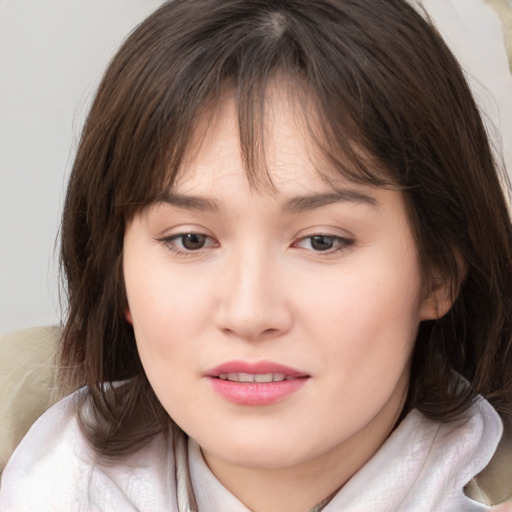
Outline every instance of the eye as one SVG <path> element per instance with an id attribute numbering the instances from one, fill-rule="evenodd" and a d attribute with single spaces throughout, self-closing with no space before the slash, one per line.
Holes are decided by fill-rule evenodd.
<path id="1" fill-rule="evenodd" d="M 158 240 L 163 243 L 168 249 L 177 254 L 186 254 L 210 247 L 215 247 L 219 244 L 212 239 L 212 238 L 205 234 L 193 232 L 181 233 Z"/>
<path id="2" fill-rule="evenodd" d="M 337 236 L 331 235 L 316 234 L 316 235 L 305 237 L 301 239 L 296 243 L 294 245 L 298 247 L 311 250 L 315 252 L 331 253 L 339 251 L 353 244 L 355 242 L 349 239 Z"/>
<path id="3" fill-rule="evenodd" d="M 335 237 L 322 235 L 316 235 L 311 237 L 310 238 L 310 244 L 313 249 L 317 251 L 325 251 L 330 250 L 334 247 L 337 240 Z"/>
<path id="4" fill-rule="evenodd" d="M 200 249 L 204 247 L 207 241 L 207 236 L 199 233 L 188 233 L 177 236 L 177 239 L 181 245 L 184 249 L 193 251 Z"/>

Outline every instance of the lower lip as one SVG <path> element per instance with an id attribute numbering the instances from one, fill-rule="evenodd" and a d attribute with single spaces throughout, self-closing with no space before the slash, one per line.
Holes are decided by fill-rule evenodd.
<path id="1" fill-rule="evenodd" d="M 262 383 L 244 383 L 236 382 L 210 377 L 210 381 L 214 390 L 230 402 L 241 405 L 251 405 L 258 406 L 274 404 L 284 399 L 297 391 L 304 386 L 308 378 L 297 378 L 278 382 Z"/>

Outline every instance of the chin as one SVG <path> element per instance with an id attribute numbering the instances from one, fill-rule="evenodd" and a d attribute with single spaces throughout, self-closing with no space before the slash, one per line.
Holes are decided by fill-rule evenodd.
<path id="1" fill-rule="evenodd" d="M 249 436 L 229 435 L 222 439 L 216 437 L 208 439 L 194 438 L 205 452 L 216 458 L 237 466 L 255 469 L 269 469 L 274 470 L 299 465 L 304 462 L 311 460 L 320 455 L 329 448 L 322 446 L 307 446 L 307 439 L 312 439 L 311 436 L 296 438 L 289 435 L 276 435 L 272 432 L 264 434 L 260 431 Z M 297 450 L 297 446 L 302 446 L 303 450 Z"/>

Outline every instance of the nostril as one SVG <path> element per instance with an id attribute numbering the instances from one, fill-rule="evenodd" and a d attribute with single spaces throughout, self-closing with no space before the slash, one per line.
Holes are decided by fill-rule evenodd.
<path id="1" fill-rule="evenodd" d="M 252 327 L 247 324 L 239 327 L 225 327 L 220 330 L 227 336 L 232 337 L 236 337 L 250 341 L 254 341 L 272 338 L 280 335 L 281 333 L 286 331 L 286 329 L 273 328 L 259 329 L 256 327 Z"/>
<path id="2" fill-rule="evenodd" d="M 231 289 L 228 285 L 222 293 L 214 319 L 216 328 L 220 330 L 224 335 L 237 337 L 248 340 L 256 340 L 276 337 L 289 330 L 292 324 L 292 313 L 288 303 L 274 287 L 267 289 L 266 285 L 255 283 L 255 279 L 244 281 L 244 284 L 235 289 Z"/>

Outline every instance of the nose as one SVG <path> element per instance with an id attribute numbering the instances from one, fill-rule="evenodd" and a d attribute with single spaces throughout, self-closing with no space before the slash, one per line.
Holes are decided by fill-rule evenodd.
<path id="1" fill-rule="evenodd" d="M 221 285 L 220 295 L 221 299 L 216 312 L 216 326 L 226 334 L 252 341 L 277 337 L 291 330 L 293 320 L 290 305 L 287 300 L 287 291 L 279 263 L 276 259 L 264 251 L 253 248 L 246 250 L 244 254 L 235 254 L 227 263 Z"/>

